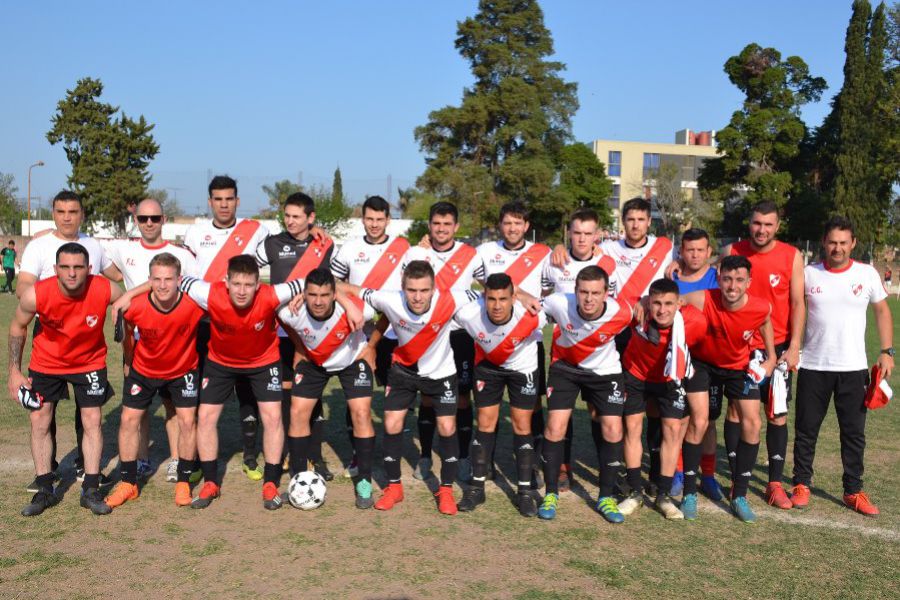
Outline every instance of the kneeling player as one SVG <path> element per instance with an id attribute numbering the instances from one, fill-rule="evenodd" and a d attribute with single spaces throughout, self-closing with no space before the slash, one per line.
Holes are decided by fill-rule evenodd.
<path id="1" fill-rule="evenodd" d="M 358 469 L 358 480 L 355 487 L 357 508 L 365 509 L 373 506 L 371 477 L 375 440 L 371 416 L 371 405 L 373 389 L 373 373 L 371 367 L 361 356 L 368 349 L 366 337 L 362 331 L 353 331 L 344 309 L 336 301 L 336 282 L 329 269 L 319 268 L 308 273 L 304 293 L 304 305 L 296 316 L 286 306 L 279 311 L 279 317 L 299 351 L 306 359 L 296 364 L 290 410 L 290 423 L 288 433 L 288 446 L 290 454 L 291 474 L 307 470 L 310 457 L 310 417 L 317 402 L 321 400 L 325 387 L 332 376 L 337 376 L 343 389 L 352 420 L 353 443 Z M 352 298 L 367 320 L 374 317 L 374 312 L 357 298 Z"/>
<path id="2" fill-rule="evenodd" d="M 169 252 L 154 256 L 149 263 L 150 293 L 134 297 L 123 318 L 141 331 L 124 384 L 123 403 L 119 435 L 119 450 L 121 466 L 121 481 L 105 500 L 111 509 L 138 497 L 137 474 L 137 459 L 141 422 L 155 394 L 166 394 L 174 404 L 179 426 L 178 443 L 178 481 L 175 488 L 175 503 L 179 506 L 191 505 L 190 478 L 196 462 L 196 429 L 195 424 L 200 386 L 196 342 L 198 323 L 205 313 L 198 305 L 179 291 L 181 262 Z"/>
<path id="3" fill-rule="evenodd" d="M 558 325 L 560 333 L 553 342 L 552 353 L 554 360 L 548 374 L 548 421 L 545 431 L 542 455 L 546 493 L 538 514 L 541 519 L 554 519 L 558 506 L 558 483 L 563 454 L 564 437 L 578 394 L 587 402 L 592 421 L 591 426 L 599 461 L 599 494 L 597 509 L 610 523 L 622 523 L 624 519 L 613 496 L 613 489 L 622 454 L 623 418 L 626 400 L 619 355 L 615 347 L 615 336 L 627 328 L 632 319 L 632 307 L 608 297 L 608 274 L 598 266 L 587 266 L 576 276 L 575 294 L 553 294 L 543 299 L 543 307 L 548 317 Z"/>
<path id="4" fill-rule="evenodd" d="M 698 342 L 706 331 L 706 318 L 693 306 L 679 307 L 679 291 L 676 283 L 666 279 L 659 279 L 651 283 L 646 301 L 649 319 L 646 327 L 633 323 L 631 336 L 622 358 L 626 393 L 630 404 L 637 401 L 643 409 L 645 402 L 653 402 L 662 422 L 662 439 L 660 457 L 660 473 L 655 504 L 667 519 L 682 519 L 683 515 L 670 496 L 687 413 L 686 394 L 681 382 L 692 372 L 688 347 Z M 628 514 L 624 507 L 627 502 L 637 508 L 643 505 L 643 496 L 639 485 L 635 488 L 633 470 L 637 471 L 638 481 L 640 477 L 640 454 L 635 465 L 626 452 L 625 459 L 632 490 L 629 496 L 619 505 L 622 512 Z"/>
<path id="5" fill-rule="evenodd" d="M 471 511 L 485 501 L 484 486 L 495 443 L 500 404 L 505 389 L 509 393 L 517 469 L 518 496 L 517 505 L 522 516 L 533 517 L 538 513 L 531 491 L 531 482 L 534 466 L 534 449 L 531 436 L 531 418 L 538 392 L 539 372 L 536 341 L 533 334 L 546 324 L 544 313 L 532 314 L 515 301 L 514 287 L 510 276 L 504 273 L 494 273 L 485 280 L 484 300 L 464 307 L 455 318 L 468 332 L 476 342 L 475 393 L 478 425 L 472 449 L 473 473 L 471 484 L 458 505 L 460 511 Z"/>

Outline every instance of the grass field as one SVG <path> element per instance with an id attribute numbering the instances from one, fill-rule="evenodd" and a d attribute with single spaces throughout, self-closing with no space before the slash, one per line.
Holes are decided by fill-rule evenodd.
<path id="1" fill-rule="evenodd" d="M 20 405 L 6 398 L 0 407 L 0 597 L 188 597 L 419 598 L 805 598 L 900 598 L 900 414 L 896 402 L 868 416 L 865 487 L 883 513 L 876 520 L 857 515 L 842 507 L 837 427 L 833 413 L 826 419 L 818 449 L 813 501 L 807 512 L 781 511 L 767 507 L 760 496 L 767 472 L 758 466 L 750 493 L 760 521 L 753 526 L 740 523 L 723 506 L 701 499 L 701 519 L 695 522 L 668 522 L 648 506 L 620 526 L 608 526 L 592 508 L 596 490 L 596 463 L 583 404 L 577 412 L 575 487 L 562 497 L 559 517 L 550 523 L 520 518 L 511 503 L 513 466 L 509 425 L 502 426 L 498 452 L 503 478 L 487 486 L 488 502 L 473 513 L 448 518 L 437 513 L 426 485 L 411 478 L 415 447 L 410 439 L 404 471 L 408 499 L 388 513 L 355 510 L 349 480 L 333 481 L 326 504 L 315 512 L 301 512 L 288 507 L 270 514 L 261 507 L 260 486 L 241 475 L 237 417 L 233 406 L 222 419 L 223 456 L 229 461 L 221 498 L 205 511 L 175 508 L 172 488 L 160 471 L 143 487 L 141 498 L 101 518 L 77 506 L 79 485 L 73 481 L 73 403 L 65 400 L 59 407 L 64 500 L 42 516 L 26 520 L 18 512 L 30 497 L 23 489 L 34 475 L 28 447 L 28 419 Z M 350 453 L 343 431 L 343 399 L 331 389 L 328 456 L 334 471 Z M 118 395 L 106 406 L 104 469 L 114 473 L 122 372 L 109 369 Z M 154 404 L 152 456 L 156 465 L 168 457 L 161 412 Z M 0 305 L 4 326 L 13 312 L 14 297 L 2 295 Z M 867 335 L 871 359 L 878 341 L 871 327 Z M 119 365 L 120 351 L 112 349 L 108 364 Z M 381 395 L 377 395 L 374 413 L 380 425 Z M 376 479 L 383 483 L 379 454 L 376 458 Z M 720 446 L 719 473 L 728 472 Z M 895 318 L 900 316 L 900 303 L 891 301 Z M 894 374 L 892 386 L 900 391 L 900 376 Z"/>

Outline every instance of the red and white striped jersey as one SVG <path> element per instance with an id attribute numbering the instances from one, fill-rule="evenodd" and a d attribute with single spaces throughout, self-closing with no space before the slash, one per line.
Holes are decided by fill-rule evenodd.
<path id="1" fill-rule="evenodd" d="M 484 277 L 497 273 L 505 273 L 510 276 L 516 287 L 537 298 L 541 296 L 541 276 L 546 264 L 549 264 L 550 248 L 543 244 L 538 244 L 526 241 L 521 248 L 514 250 L 507 249 L 503 241 L 482 243 L 477 249 L 484 267 Z"/>
<path id="2" fill-rule="evenodd" d="M 670 240 L 650 235 L 644 245 L 634 249 L 627 245 L 624 239 L 603 241 L 600 249 L 616 261 L 616 286 L 609 289 L 614 297 L 632 305 L 649 292 L 649 286 L 654 280 L 664 278 L 666 268 L 673 260 L 673 247 Z"/>
<path id="3" fill-rule="evenodd" d="M 352 331 L 344 310 L 340 304 L 335 301 L 333 313 L 324 320 L 319 320 L 310 315 L 305 304 L 295 316 L 287 306 L 279 310 L 278 316 L 284 327 L 294 330 L 302 342 L 307 354 L 312 362 L 330 372 L 340 371 L 353 363 L 368 342 L 363 331 Z M 375 314 L 371 307 L 355 297 L 349 297 L 350 301 L 356 303 L 362 311 L 366 320 L 372 319 Z"/>
<path id="4" fill-rule="evenodd" d="M 259 221 L 247 219 L 237 219 L 234 226 L 224 229 L 215 226 L 211 220 L 195 224 L 189 227 L 184 236 L 184 244 L 197 258 L 198 276 L 207 282 L 221 281 L 226 276 L 228 259 L 241 253 L 255 256 L 259 245 L 263 243 L 270 233 Z"/>
<path id="5" fill-rule="evenodd" d="M 610 256 L 602 253 L 583 261 L 576 260 L 569 250 L 569 261 L 564 267 L 557 267 L 548 260 L 543 268 L 542 277 L 542 289 L 551 290 L 558 293 L 574 293 L 576 279 L 581 270 L 588 266 L 599 266 L 606 272 L 609 278 L 609 291 L 617 289 L 617 273 L 615 260 Z"/>
<path id="6" fill-rule="evenodd" d="M 346 241 L 332 258 L 330 268 L 335 277 L 351 284 L 367 288 L 383 290 L 401 290 L 401 261 L 410 247 L 407 239 L 396 236 L 388 236 L 384 242 L 377 244 L 369 243 L 363 235 Z"/>
<path id="7" fill-rule="evenodd" d="M 456 371 L 449 339 L 454 315 L 463 307 L 478 299 L 478 295 L 469 290 L 461 291 L 435 291 L 429 308 L 424 314 L 418 315 L 409 310 L 403 291 L 381 291 L 363 288 L 361 295 L 364 301 L 387 317 L 397 336 L 399 344 L 394 352 L 393 361 L 414 369 L 423 377 L 434 379 L 440 379 L 451 375 Z"/>
<path id="8" fill-rule="evenodd" d="M 622 371 L 619 355 L 615 347 L 614 337 L 630 325 L 632 318 L 632 309 L 629 304 L 608 298 L 605 309 L 599 318 L 589 321 L 582 318 L 578 310 L 576 295 L 556 293 L 543 298 L 542 304 L 547 316 L 559 325 L 559 335 L 554 337 L 552 351 L 553 360 L 562 360 L 574 366 L 591 371 L 598 375 L 618 374 Z"/>
<path id="9" fill-rule="evenodd" d="M 542 312 L 534 316 L 518 302 L 514 304 L 511 319 L 503 324 L 494 324 L 489 318 L 484 305 L 484 299 L 480 298 L 477 302 L 471 303 L 460 310 L 454 318 L 474 339 L 476 346 L 476 364 L 486 360 L 499 367 L 525 374 L 533 373 L 538 367 L 537 346 L 533 333 L 540 332 L 546 322 L 546 315 Z"/>
<path id="10" fill-rule="evenodd" d="M 456 240 L 450 250 L 442 251 L 416 246 L 410 248 L 405 254 L 401 262 L 401 269 L 405 269 L 408 264 L 415 260 L 423 260 L 429 263 L 435 272 L 437 290 L 469 290 L 475 280 L 482 281 L 485 276 L 485 268 L 478 251 L 469 245 Z"/>

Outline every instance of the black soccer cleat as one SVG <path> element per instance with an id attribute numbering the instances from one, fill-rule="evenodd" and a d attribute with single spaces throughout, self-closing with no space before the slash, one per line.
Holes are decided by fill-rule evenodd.
<path id="1" fill-rule="evenodd" d="M 40 489 L 33 497 L 31 502 L 22 509 L 21 514 L 26 517 L 39 515 L 49 508 L 57 504 L 59 499 L 52 490 Z"/>
<path id="2" fill-rule="evenodd" d="M 521 491 L 517 493 L 517 507 L 520 514 L 525 517 L 535 517 L 538 512 L 537 505 L 534 496 L 530 490 L 526 491 Z"/>
<path id="3" fill-rule="evenodd" d="M 482 504 L 486 501 L 484 489 L 485 488 L 472 486 L 464 490 L 462 499 L 457 504 L 457 509 L 461 512 L 469 512 L 475 510 L 477 506 Z"/>
<path id="4" fill-rule="evenodd" d="M 313 470 L 321 476 L 325 481 L 329 482 L 334 479 L 334 475 L 329 469 L 326 462 L 323 460 L 317 462 L 313 462 Z"/>
<path id="5" fill-rule="evenodd" d="M 82 489 L 80 501 L 81 506 L 90 510 L 94 515 L 106 515 L 111 513 L 112 509 L 105 501 L 97 488 Z"/>

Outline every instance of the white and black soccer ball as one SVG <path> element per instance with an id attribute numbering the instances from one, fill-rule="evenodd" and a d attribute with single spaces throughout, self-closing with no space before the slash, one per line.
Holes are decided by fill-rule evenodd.
<path id="1" fill-rule="evenodd" d="M 303 510 L 313 510 L 320 507 L 326 500 L 327 490 L 324 479 L 317 473 L 313 471 L 304 471 L 298 473 L 291 478 L 288 488 L 288 495 L 290 503 L 296 508 Z"/>

